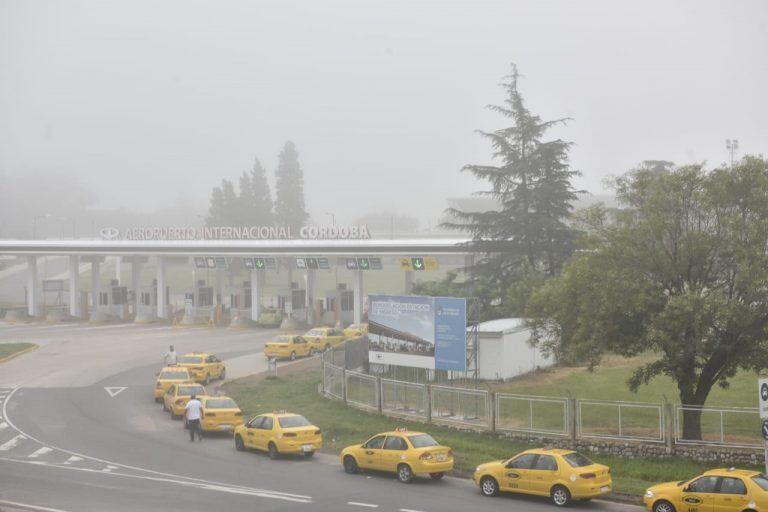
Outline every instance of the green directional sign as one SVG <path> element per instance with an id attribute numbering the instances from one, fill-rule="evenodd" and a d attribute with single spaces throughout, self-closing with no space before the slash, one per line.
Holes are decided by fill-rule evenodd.
<path id="1" fill-rule="evenodd" d="M 254 264 L 255 268 L 260 269 L 266 268 L 265 267 L 265 262 L 264 258 L 255 258 L 254 260 Z"/>
<path id="2" fill-rule="evenodd" d="M 411 259 L 412 261 L 412 266 L 414 270 L 421 271 L 425 270 L 425 266 L 424 259 L 421 257 L 415 257 Z"/>
<path id="3" fill-rule="evenodd" d="M 361 270 L 368 270 L 370 267 L 370 263 L 368 258 L 358 258 L 358 268 Z"/>

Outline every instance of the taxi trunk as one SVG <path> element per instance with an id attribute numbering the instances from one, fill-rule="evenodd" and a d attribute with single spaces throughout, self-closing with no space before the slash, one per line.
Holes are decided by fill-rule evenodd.
<path id="1" fill-rule="evenodd" d="M 291 352 L 289 343 L 267 343 L 264 347 L 264 354 L 268 357 L 288 357 Z"/>
<path id="2" fill-rule="evenodd" d="M 203 431 L 211 431 L 232 432 L 236 426 L 243 424 L 243 414 L 240 409 L 235 408 L 231 409 L 205 409 L 201 426 Z"/>
<path id="3" fill-rule="evenodd" d="M 571 493 L 574 498 L 585 498 L 597 496 L 608 493 L 612 490 L 612 479 L 610 473 L 610 469 L 606 466 L 598 464 L 578 468 L 575 472 L 576 478 Z"/>
<path id="4" fill-rule="evenodd" d="M 452 450 L 450 448 L 442 446 L 434 446 L 420 449 L 417 450 L 418 456 L 414 464 L 413 471 L 416 473 L 435 473 L 446 472 L 452 470 L 454 462 Z"/>
<path id="5" fill-rule="evenodd" d="M 313 452 L 322 448 L 322 437 L 321 432 L 317 427 L 311 426 L 305 427 L 294 427 L 284 429 L 279 440 L 279 444 L 278 448 L 280 452 L 289 453 Z"/>

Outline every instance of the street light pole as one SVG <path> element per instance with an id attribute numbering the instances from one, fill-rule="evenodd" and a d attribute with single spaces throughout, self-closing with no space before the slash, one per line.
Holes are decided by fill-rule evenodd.
<path id="1" fill-rule="evenodd" d="M 739 147 L 739 143 L 737 139 L 730 140 L 732 139 L 726 139 L 726 148 L 730 155 L 730 165 L 732 169 L 734 165 L 735 155 Z"/>

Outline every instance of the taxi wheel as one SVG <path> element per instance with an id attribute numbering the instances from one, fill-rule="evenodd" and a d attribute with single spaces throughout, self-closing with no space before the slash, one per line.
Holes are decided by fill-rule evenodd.
<path id="1" fill-rule="evenodd" d="M 660 500 L 653 504 L 653 509 L 652 507 L 653 512 L 675 512 L 675 508 L 672 504 L 664 500 Z"/>
<path id="2" fill-rule="evenodd" d="M 268 446 L 268 455 L 270 459 L 276 459 L 279 457 L 279 453 L 277 448 L 275 444 L 271 441 Z"/>
<path id="3" fill-rule="evenodd" d="M 406 464 L 400 464 L 397 468 L 397 476 L 398 480 L 402 483 L 406 483 L 407 484 L 412 482 L 414 477 L 413 473 L 410 467 Z"/>
<path id="4" fill-rule="evenodd" d="M 210 374 L 206 374 L 204 381 L 203 379 L 203 384 L 207 386 L 208 385 L 210 384 Z"/>
<path id="5" fill-rule="evenodd" d="M 430 473 L 430 478 L 433 480 L 440 480 L 444 477 L 444 473 L 440 472 L 436 472 L 438 473 Z"/>
<path id="6" fill-rule="evenodd" d="M 290 360 L 292 361 L 296 360 L 296 352 L 294 351 L 295 352 L 291 352 L 290 356 Z"/>
<path id="7" fill-rule="evenodd" d="M 314 452 L 312 451 L 308 451 L 310 452 L 304 452 L 304 457 L 307 458 L 312 458 L 314 456 Z"/>
<path id="8" fill-rule="evenodd" d="M 245 446 L 242 438 L 240 435 L 236 435 L 235 438 L 235 446 L 237 451 L 245 451 Z"/>
<path id="9" fill-rule="evenodd" d="M 219 377 L 220 380 L 224 380 L 226 377 L 226 369 L 223 369 L 220 374 Z"/>
<path id="10" fill-rule="evenodd" d="M 499 492 L 498 482 L 492 477 L 486 476 L 481 479 L 480 484 L 481 493 L 485 496 L 490 497 L 497 496 Z"/>
<path id="11" fill-rule="evenodd" d="M 164 400 L 161 398 L 155 398 L 155 402 L 158 403 L 160 403 Z"/>
<path id="12" fill-rule="evenodd" d="M 571 495 L 568 489 L 562 485 L 558 485 L 553 487 L 551 491 L 551 500 L 553 504 L 559 507 L 564 507 L 570 505 L 571 501 Z"/>
<path id="13" fill-rule="evenodd" d="M 359 469 L 355 459 L 350 454 L 343 459 L 343 464 L 345 472 L 349 474 L 353 474 L 357 473 Z"/>
<path id="14" fill-rule="evenodd" d="M 165 403 L 164 401 L 163 403 L 163 410 L 164 412 L 168 412 L 169 410 L 166 404 Z"/>

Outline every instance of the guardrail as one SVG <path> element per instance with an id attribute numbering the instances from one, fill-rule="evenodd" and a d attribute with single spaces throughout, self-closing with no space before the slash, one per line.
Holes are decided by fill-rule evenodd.
<path id="1" fill-rule="evenodd" d="M 568 398 L 548 397 L 502 393 L 495 393 L 495 426 L 497 430 L 564 436 L 570 435 L 569 423 Z"/>

